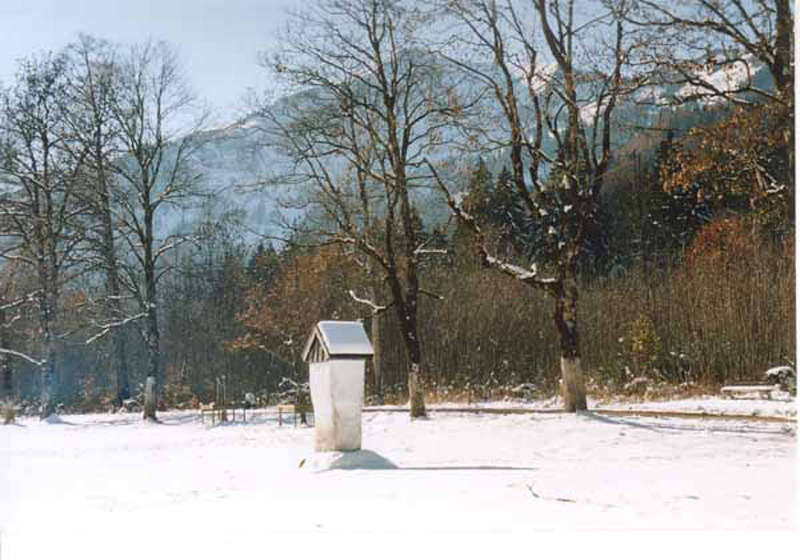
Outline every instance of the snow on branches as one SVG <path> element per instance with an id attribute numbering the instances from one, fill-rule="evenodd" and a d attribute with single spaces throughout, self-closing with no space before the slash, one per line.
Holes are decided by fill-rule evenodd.
<path id="1" fill-rule="evenodd" d="M 484 265 L 497 270 L 527 284 L 550 291 L 557 282 L 557 278 L 540 276 L 538 269 L 535 263 L 528 269 L 506 262 L 491 255 L 488 249 L 486 235 L 474 217 L 463 208 L 464 193 L 451 193 L 449 189 L 437 171 L 430 163 L 426 162 L 439 189 L 445 196 L 448 205 L 459 221 L 470 229 L 477 239 L 479 254 Z"/>

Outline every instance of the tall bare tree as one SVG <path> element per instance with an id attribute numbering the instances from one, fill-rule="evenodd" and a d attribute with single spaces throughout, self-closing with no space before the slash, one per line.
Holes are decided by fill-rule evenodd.
<path id="1" fill-rule="evenodd" d="M 749 102 L 744 94 L 748 93 L 789 106 L 794 104 L 794 19 L 791 0 L 693 0 L 682 2 L 655 2 L 651 0 L 636 0 L 633 9 L 626 13 L 626 19 L 634 25 L 652 31 L 648 36 L 649 59 L 662 82 L 688 85 L 678 97 L 678 101 L 707 97 L 722 97 L 735 102 Z M 754 79 L 758 64 L 764 64 L 772 79 L 774 89 L 757 83 Z M 731 72 L 729 80 L 712 80 L 709 75 L 722 67 L 728 67 Z"/>
<path id="2" fill-rule="evenodd" d="M 192 159 L 200 145 L 199 133 L 206 119 L 187 83 L 175 49 L 163 42 L 152 42 L 132 48 L 118 59 L 118 81 L 111 102 L 111 111 L 124 156 L 116 159 L 113 169 L 117 186 L 113 189 L 116 218 L 120 225 L 123 243 L 130 258 L 118 262 L 120 283 L 136 298 L 140 313 L 122 320 L 126 322 L 137 319 L 147 347 L 148 359 L 146 387 L 155 388 L 161 383 L 161 353 L 158 304 L 159 280 L 168 269 L 164 256 L 192 237 L 168 232 L 164 218 L 167 207 L 188 204 L 199 195 L 201 177 L 194 169 Z M 146 399 L 144 418 L 156 419 L 155 401 L 152 395 Z"/>
<path id="3" fill-rule="evenodd" d="M 390 0 L 320 0 L 305 12 L 296 14 L 278 52 L 263 59 L 293 95 L 289 100 L 262 110 L 273 145 L 278 145 L 290 162 L 282 181 L 302 184 L 310 188 L 308 200 L 318 212 L 309 214 L 308 227 L 328 242 L 346 245 L 371 262 L 381 285 L 385 282 L 392 301 L 388 303 L 368 302 L 376 314 L 393 307 L 402 330 L 405 349 L 411 418 L 426 416 L 423 392 L 422 350 L 418 325 L 419 301 L 425 290 L 420 286 L 421 222 L 415 207 L 418 192 L 430 178 L 422 163 L 426 155 L 441 143 L 442 115 L 448 111 L 439 94 L 436 68 L 422 54 L 417 33 L 422 22 L 413 2 Z"/>
<path id="4" fill-rule="evenodd" d="M 47 55 L 23 61 L 14 87 L 2 93 L 0 112 L 0 131 L 2 138 L 0 148 L 0 172 L 4 182 L 16 187 L 4 192 L 0 201 L 0 255 L 4 260 L 18 263 L 30 269 L 37 277 L 36 304 L 37 308 L 39 357 L 35 358 L 18 352 L 10 352 L 37 365 L 41 374 L 41 417 L 46 417 L 54 412 L 58 390 L 58 334 L 56 328 L 62 289 L 80 264 L 78 253 L 84 238 L 83 216 L 85 212 L 79 192 L 83 184 L 83 153 L 68 149 L 71 139 L 64 110 L 66 95 L 65 62 L 63 56 Z"/>
<path id="5" fill-rule="evenodd" d="M 573 412 L 587 409 L 581 358 L 578 313 L 578 263 L 589 235 L 596 230 L 599 198 L 611 159 L 613 117 L 618 99 L 636 85 L 622 75 L 634 44 L 626 40 L 622 16 L 628 5 L 624 2 L 581 3 L 582 13 L 574 0 L 533 0 L 523 3 L 491 0 L 465 0 L 446 3 L 446 11 L 459 23 L 456 37 L 445 51 L 452 62 L 485 86 L 497 109 L 490 124 L 469 119 L 461 124 L 475 144 L 497 150 L 510 160 L 513 186 L 523 205 L 528 264 L 501 259 L 491 253 L 489 236 L 462 205 L 445 178 L 431 168 L 455 215 L 478 237 L 477 247 L 483 264 L 548 295 L 554 301 L 554 320 L 560 343 L 562 386 L 565 409 Z M 477 53 L 476 58 L 463 58 L 463 53 Z"/>
<path id="6" fill-rule="evenodd" d="M 118 406 L 131 397 L 126 340 L 129 332 L 122 325 L 128 314 L 123 304 L 124 295 L 120 281 L 118 250 L 113 211 L 113 190 L 116 186 L 114 168 L 116 159 L 122 157 L 119 126 L 114 117 L 114 99 L 119 93 L 120 68 L 117 62 L 117 47 L 87 35 L 82 35 L 64 51 L 67 57 L 67 117 L 75 149 L 85 154 L 84 161 L 86 184 L 83 194 L 91 217 L 88 224 L 87 240 L 94 258 L 91 264 L 102 272 L 105 278 L 105 296 L 101 301 L 100 322 L 94 327 L 102 332 L 110 325 L 116 325 L 111 331 L 116 389 L 115 401 Z"/>

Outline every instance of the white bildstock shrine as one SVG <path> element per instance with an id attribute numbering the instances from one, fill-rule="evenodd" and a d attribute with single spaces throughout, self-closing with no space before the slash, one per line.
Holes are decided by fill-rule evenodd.
<path id="1" fill-rule="evenodd" d="M 353 451 L 361 449 L 362 428 L 361 421 L 366 359 L 372 356 L 373 349 L 361 322 L 337 321 L 321 321 L 316 326 L 304 348 L 303 359 L 309 363 L 310 389 L 315 421 L 315 451 L 321 452 L 334 451 Z"/>

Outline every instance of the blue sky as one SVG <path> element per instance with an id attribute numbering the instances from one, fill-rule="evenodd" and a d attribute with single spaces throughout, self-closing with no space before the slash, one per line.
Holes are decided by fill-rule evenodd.
<path id="1" fill-rule="evenodd" d="M 18 59 L 38 52 L 60 49 L 82 32 L 123 44 L 141 42 L 150 38 L 167 40 L 178 47 L 186 64 L 189 78 L 198 94 L 208 100 L 221 119 L 232 119 L 241 105 L 241 98 L 249 88 L 261 89 L 268 86 L 266 72 L 257 65 L 257 55 L 259 51 L 270 47 L 276 31 L 284 20 L 286 8 L 302 5 L 302 0 L 0 0 L 0 84 L 9 85 L 13 80 Z"/>

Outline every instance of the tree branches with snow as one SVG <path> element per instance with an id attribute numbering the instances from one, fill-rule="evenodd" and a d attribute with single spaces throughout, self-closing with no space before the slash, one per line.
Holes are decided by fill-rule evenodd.
<path id="1" fill-rule="evenodd" d="M 793 107 L 794 66 L 793 61 L 793 36 L 794 18 L 790 0 L 758 1 L 736 0 L 694 0 L 690 2 L 670 3 L 641 0 L 625 16 L 630 23 L 647 32 L 648 50 L 642 62 L 648 61 L 660 82 L 686 86 L 677 95 L 678 102 L 702 99 L 723 99 L 736 103 L 749 103 L 753 96 L 762 101 L 778 102 L 789 108 Z M 759 65 L 765 66 L 773 81 L 774 89 L 763 86 L 756 81 L 755 75 Z"/>
<path id="2" fill-rule="evenodd" d="M 540 289 L 553 298 L 555 309 L 555 325 L 559 335 L 565 407 L 569 412 L 586 409 L 577 316 L 578 289 L 577 278 L 578 261 L 588 237 L 596 230 L 599 198 L 611 160 L 613 116 L 619 99 L 639 89 L 646 80 L 628 71 L 633 54 L 642 46 L 623 23 L 632 3 L 626 0 L 591 3 L 591 9 L 572 0 L 533 0 L 523 3 L 488 0 L 466 0 L 458 2 L 443 2 L 442 11 L 455 22 L 455 31 L 440 48 L 462 71 L 478 79 L 489 93 L 502 126 L 466 116 L 456 119 L 467 137 L 492 138 L 490 145 L 509 162 L 513 187 L 522 207 L 525 227 L 517 233 L 532 262 L 527 267 L 495 257 L 488 249 L 488 238 L 472 215 L 465 211 L 454 188 L 431 166 L 431 173 L 455 217 L 478 239 L 477 247 L 483 264 L 529 286 Z M 487 70 L 484 61 L 491 60 L 491 68 Z"/>

